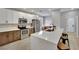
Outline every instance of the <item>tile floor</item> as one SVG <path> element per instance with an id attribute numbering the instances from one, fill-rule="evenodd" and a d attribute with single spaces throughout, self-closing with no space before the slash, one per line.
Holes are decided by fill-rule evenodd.
<path id="1" fill-rule="evenodd" d="M 31 50 L 30 43 L 31 45 L 30 41 L 31 39 L 30 38 L 26 38 L 26 39 L 16 41 L 2 46 L 0 46 L 0 50 Z M 70 39 L 71 37 L 70 42 L 70 46 L 73 48 L 70 50 L 79 50 L 79 38 L 75 38 L 77 37 L 72 33 L 68 33 L 69 37 Z M 74 40 L 75 39 L 77 40 Z"/>
<path id="2" fill-rule="evenodd" d="M 79 46 L 78 43 L 79 45 L 79 40 L 77 38 L 75 33 L 68 33 L 69 42 L 71 50 L 79 50 Z"/>
<path id="3" fill-rule="evenodd" d="M 30 50 L 30 42 L 29 38 L 21 40 L 20 40 L 7 44 L 3 46 L 0 46 L 0 50 Z"/>

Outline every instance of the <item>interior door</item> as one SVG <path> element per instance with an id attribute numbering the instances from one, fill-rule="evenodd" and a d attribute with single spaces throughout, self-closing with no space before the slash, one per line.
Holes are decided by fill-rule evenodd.
<path id="1" fill-rule="evenodd" d="M 67 20 L 66 27 L 66 31 L 69 32 L 74 32 L 77 36 L 78 38 L 79 36 L 79 16 L 76 16 L 72 17 L 65 19 Z"/>
<path id="2" fill-rule="evenodd" d="M 67 19 L 66 30 L 68 32 L 75 32 L 76 31 L 75 26 L 76 28 L 75 19 L 76 18 L 72 17 Z"/>

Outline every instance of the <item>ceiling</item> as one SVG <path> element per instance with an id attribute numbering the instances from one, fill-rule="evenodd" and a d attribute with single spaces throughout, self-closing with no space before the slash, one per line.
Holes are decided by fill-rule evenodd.
<path id="1" fill-rule="evenodd" d="M 77 10 L 79 8 L 8 8 L 10 9 L 19 11 L 29 13 L 41 16 L 50 16 L 51 14 L 51 12 L 56 12 L 54 11 L 61 12 L 65 12 L 73 10 Z"/>

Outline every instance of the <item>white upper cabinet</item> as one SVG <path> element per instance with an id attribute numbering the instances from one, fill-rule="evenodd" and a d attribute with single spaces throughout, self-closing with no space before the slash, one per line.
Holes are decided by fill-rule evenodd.
<path id="1" fill-rule="evenodd" d="M 6 16 L 5 22 L 6 20 L 9 24 L 13 23 L 13 12 L 10 10 L 5 10 Z"/>
<path id="2" fill-rule="evenodd" d="M 0 24 L 4 24 L 13 23 L 13 12 L 9 10 L 5 9 L 0 9 Z"/>
<path id="3" fill-rule="evenodd" d="M 19 13 L 16 11 L 14 11 L 6 9 L 0 9 L 0 24 L 17 24 L 18 23 Z"/>
<path id="4" fill-rule="evenodd" d="M 36 15 L 34 15 L 30 14 L 17 11 L 15 11 L 7 9 L 0 8 L 0 24 L 18 24 L 18 19 L 23 17 L 27 19 L 28 23 L 31 23 L 33 18 L 35 19 Z"/>
<path id="5" fill-rule="evenodd" d="M 18 23 L 18 18 L 20 18 L 20 16 L 18 12 L 17 11 L 13 11 L 13 23 L 17 23 L 16 24 Z"/>
<path id="6" fill-rule="evenodd" d="M 6 18 L 6 14 L 4 9 L 0 9 L 0 24 L 2 24 L 6 22 L 5 20 Z"/>

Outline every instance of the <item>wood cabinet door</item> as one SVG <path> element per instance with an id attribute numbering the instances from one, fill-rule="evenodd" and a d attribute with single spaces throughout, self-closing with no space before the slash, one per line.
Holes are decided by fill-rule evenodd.
<path id="1" fill-rule="evenodd" d="M 13 36 L 13 31 L 9 31 L 11 32 L 8 32 L 9 37 L 8 38 L 9 42 L 15 41 L 12 39 L 14 39 Z"/>
<path id="2" fill-rule="evenodd" d="M 16 30 L 18 31 L 14 31 L 14 40 L 17 40 L 21 39 L 21 34 L 20 30 Z"/>
<path id="3" fill-rule="evenodd" d="M 2 45 L 2 39 L 3 41 L 2 37 L 2 33 L 0 33 L 0 45 Z"/>
<path id="4" fill-rule="evenodd" d="M 8 37 L 8 32 L 3 32 L 5 33 L 0 33 L 0 45 L 2 45 L 8 43 L 8 39 L 9 35 Z"/>

